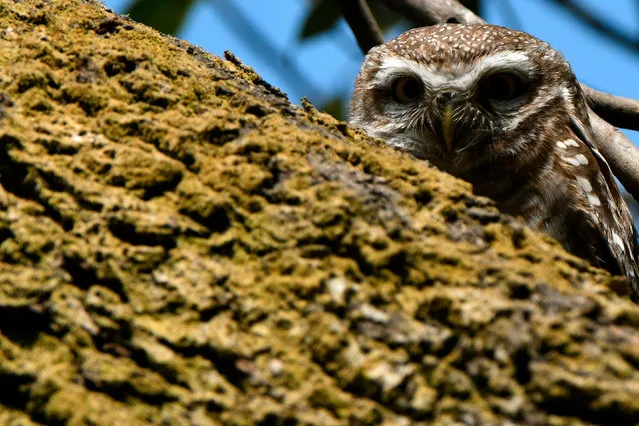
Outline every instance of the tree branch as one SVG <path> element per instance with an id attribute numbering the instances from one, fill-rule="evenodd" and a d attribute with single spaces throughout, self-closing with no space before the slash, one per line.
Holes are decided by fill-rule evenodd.
<path id="1" fill-rule="evenodd" d="M 608 122 L 618 127 L 635 130 L 639 130 L 639 101 L 598 91 L 583 84 L 581 86 L 585 94 L 590 106 L 595 113 Z"/>
<path id="2" fill-rule="evenodd" d="M 455 0 L 382 0 L 387 7 L 403 16 L 417 26 L 428 26 L 447 22 L 454 23 L 485 23 L 484 20 Z"/>
<path id="3" fill-rule="evenodd" d="M 627 191 L 639 202 L 639 150 L 624 134 L 604 120 L 591 110 L 589 110 L 589 115 L 591 127 L 595 135 L 593 142 L 609 164 L 613 173 L 619 180 Z"/>
<path id="4" fill-rule="evenodd" d="M 342 10 L 343 15 L 353 32 L 360 48 L 364 54 L 373 47 L 384 43 L 383 34 L 367 4 L 366 0 L 339 0 L 339 4 Z"/>

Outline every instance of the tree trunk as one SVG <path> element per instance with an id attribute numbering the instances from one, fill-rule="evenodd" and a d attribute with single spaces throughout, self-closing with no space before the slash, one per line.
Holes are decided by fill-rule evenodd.
<path id="1" fill-rule="evenodd" d="M 558 244 L 523 227 L 519 221 L 499 214 L 489 200 L 472 195 L 470 185 L 387 147 L 306 104 L 302 110 L 230 54 L 225 61 L 197 48 L 116 15 L 94 0 L 3 0 L 0 9 L 0 424 L 188 425 L 331 425 L 486 424 L 571 425 L 598 423 L 629 425 L 639 420 L 639 309 L 615 292 L 620 282 L 561 250 Z"/>

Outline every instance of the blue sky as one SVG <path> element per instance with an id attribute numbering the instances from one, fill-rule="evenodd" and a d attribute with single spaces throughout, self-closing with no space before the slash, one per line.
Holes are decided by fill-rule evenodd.
<path id="1" fill-rule="evenodd" d="M 224 50 L 230 49 L 242 60 L 253 67 L 268 81 L 288 93 L 291 100 L 296 103 L 305 95 L 318 105 L 335 94 L 349 95 L 362 58 L 351 32 L 343 21 L 327 35 L 302 43 L 298 41 L 298 32 L 309 1 L 297 0 L 233 0 L 235 4 L 276 50 L 268 57 L 264 57 L 263 49 L 257 50 L 255 44 L 238 37 L 236 28 L 232 28 L 222 12 L 225 3 L 231 0 L 201 0 L 189 15 L 187 24 L 178 36 L 200 46 L 211 53 L 222 55 Z M 633 98 L 639 98 L 639 85 L 635 77 L 639 74 L 639 55 L 610 41 L 579 21 L 564 9 L 547 0 L 484 0 L 482 15 L 489 22 L 526 31 L 548 42 L 564 54 L 573 67 L 579 79 L 594 88 Z M 579 0 L 582 4 L 617 27 L 639 35 L 639 6 L 635 0 Z M 289 61 L 307 80 L 306 84 L 295 84 L 280 72 L 285 61 Z M 118 12 L 124 12 L 130 0 L 104 0 L 106 5 Z M 639 145 L 639 132 L 625 132 L 635 143 Z"/>

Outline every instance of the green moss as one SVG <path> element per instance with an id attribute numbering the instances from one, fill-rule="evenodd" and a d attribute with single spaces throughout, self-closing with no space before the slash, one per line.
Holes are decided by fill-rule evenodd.
<path id="1" fill-rule="evenodd" d="M 87 115 L 94 116 L 105 107 L 107 100 L 101 95 L 100 95 L 96 89 L 84 84 L 70 83 L 61 88 L 63 100 L 67 103 L 77 103 Z"/>

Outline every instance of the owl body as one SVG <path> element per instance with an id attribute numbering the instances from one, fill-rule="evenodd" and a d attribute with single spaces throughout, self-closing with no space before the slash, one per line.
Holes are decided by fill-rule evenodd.
<path id="1" fill-rule="evenodd" d="M 476 193 L 493 198 L 502 212 L 522 217 L 530 227 L 551 235 L 569 251 L 612 273 L 625 276 L 634 300 L 639 301 L 639 248 L 632 219 L 605 160 L 595 149 L 584 95 L 569 65 L 562 56 L 547 44 L 525 33 L 490 25 L 445 24 L 411 30 L 383 45 L 373 48 L 367 55 L 356 81 L 349 114 L 349 121 L 398 149 L 427 160 L 440 169 L 472 183 Z"/>

